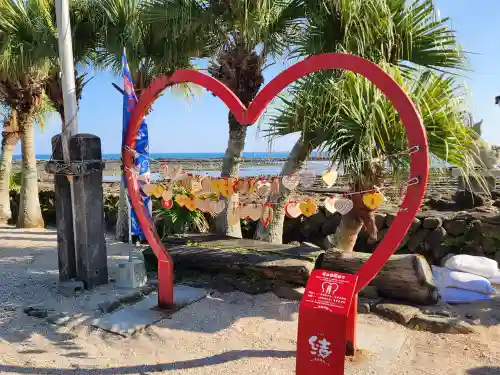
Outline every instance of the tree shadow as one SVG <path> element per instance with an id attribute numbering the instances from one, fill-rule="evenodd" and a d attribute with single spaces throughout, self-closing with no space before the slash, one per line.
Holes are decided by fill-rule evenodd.
<path id="1" fill-rule="evenodd" d="M 22 343 L 24 352 L 20 351 L 19 355 L 31 356 L 44 354 L 37 352 L 40 348 L 30 342 L 33 336 L 42 336 L 61 351 L 58 355 L 76 358 L 86 356 L 78 342 L 86 339 L 70 332 L 61 332 L 67 330 L 51 324 L 45 319 L 29 316 L 22 310 L 28 306 L 38 306 L 54 308 L 55 312 L 67 312 L 71 316 L 79 314 L 88 314 L 89 318 L 83 323 L 76 323 L 81 327 L 87 327 L 90 334 L 97 334 L 90 326 L 91 314 L 95 314 L 99 303 L 105 302 L 131 291 L 118 291 L 114 283 L 99 287 L 76 298 L 62 296 L 58 291 L 58 263 L 56 246 L 44 246 L 16 247 L 12 247 L 3 246 L 0 255 L 0 265 L 2 269 L 0 280 L 0 287 L 4 292 L 0 294 L 0 339 L 12 344 Z M 263 316 L 266 320 L 257 328 L 265 337 L 267 329 L 275 325 L 277 320 L 294 322 L 299 303 L 280 300 L 273 295 L 253 296 L 241 293 L 211 295 L 197 304 L 185 307 L 189 311 L 164 314 L 169 319 L 164 319 L 152 326 L 153 335 L 155 326 L 192 332 L 215 333 L 226 329 L 241 319 Z M 129 245 L 110 242 L 108 248 L 108 266 L 110 278 L 118 269 L 118 263 L 124 256 L 128 256 Z M 215 357 L 215 359 L 206 359 L 193 362 L 197 366 L 203 366 L 196 364 L 220 360 L 224 361 L 233 360 L 231 356 L 244 355 L 239 352 L 230 352 Z M 50 372 L 36 369 L 25 372 L 16 367 L 11 367 L 9 371 L 23 373 L 56 374 L 75 373 L 64 370 L 54 369 Z M 165 368 L 175 368 L 166 363 L 165 367 L 160 366 L 145 371 L 161 371 Z M 114 372 L 102 372 L 103 374 L 127 373 L 118 369 Z M 267 356 L 256 352 L 248 352 L 250 356 Z M 269 298 L 275 298 L 271 304 Z M 0 373 L 7 371 L 0 368 Z M 69 305 L 72 310 L 66 310 Z M 30 240 L 36 242 L 36 238 Z"/>
<path id="2" fill-rule="evenodd" d="M 244 358 L 289 358 L 295 356 L 295 351 L 263 350 L 235 350 L 217 354 L 213 356 L 190 360 L 176 362 L 151 365 L 126 366 L 120 367 L 111 367 L 99 369 L 94 368 L 90 369 L 77 369 L 49 368 L 0 365 L 0 373 L 30 374 L 37 375 L 92 375 L 96 374 L 105 375 L 120 375 L 144 373 L 156 373 L 168 371 L 199 368 L 217 365 L 238 360 Z"/>
<path id="3" fill-rule="evenodd" d="M 488 367 L 484 367 L 469 369 L 466 374 L 473 375 L 500 375 L 500 367 Z"/>

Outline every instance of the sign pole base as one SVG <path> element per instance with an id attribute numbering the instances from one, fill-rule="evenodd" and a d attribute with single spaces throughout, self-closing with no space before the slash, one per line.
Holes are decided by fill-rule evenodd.
<path id="1" fill-rule="evenodd" d="M 357 350 L 356 331 L 357 314 L 358 300 L 358 295 L 356 292 L 353 296 L 347 320 L 346 333 L 346 356 L 354 356 Z"/>

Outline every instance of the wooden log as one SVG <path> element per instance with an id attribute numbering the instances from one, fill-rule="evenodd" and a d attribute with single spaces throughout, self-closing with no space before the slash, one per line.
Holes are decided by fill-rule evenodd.
<path id="1" fill-rule="evenodd" d="M 167 248 L 174 261 L 175 270 L 192 269 L 214 273 L 225 273 L 246 274 L 269 279 L 278 280 L 300 285 L 305 285 L 314 266 L 314 261 L 322 249 L 307 247 L 296 247 L 288 245 L 275 245 L 259 241 L 240 239 L 225 239 L 216 239 L 194 245 L 176 245 Z"/>
<path id="2" fill-rule="evenodd" d="M 55 173 L 54 179 L 55 185 L 55 199 L 56 219 L 59 280 L 63 282 L 76 278 L 77 274 L 76 267 L 76 260 L 73 230 L 72 211 L 70 188 L 70 184 L 66 176 L 57 173 L 58 169 L 54 162 L 51 167 L 48 162 L 47 169 Z M 63 160 L 63 153 L 62 149 L 61 136 L 58 134 L 52 138 L 53 158 L 57 161 Z M 53 165 L 53 171 L 51 168 Z"/>
<path id="3" fill-rule="evenodd" d="M 107 256 L 105 237 L 104 206 L 103 202 L 102 169 L 102 161 L 101 142 L 99 137 L 89 134 L 77 134 L 70 139 L 70 154 L 73 161 L 79 162 L 84 173 L 73 177 L 74 198 L 77 211 L 74 230 L 77 234 L 76 252 L 77 272 L 77 279 L 83 282 L 87 290 L 108 283 Z"/>
<path id="4" fill-rule="evenodd" d="M 435 304 L 438 300 L 438 294 L 437 289 L 433 281 L 431 268 L 423 256 L 414 254 L 407 255 L 393 255 L 375 278 L 370 284 L 376 287 L 380 296 L 388 298 L 402 300 L 417 304 Z M 316 268 L 346 273 L 354 273 L 362 267 L 371 254 L 367 253 L 349 252 L 343 252 L 330 250 L 325 253 L 320 255 L 316 262 Z"/>

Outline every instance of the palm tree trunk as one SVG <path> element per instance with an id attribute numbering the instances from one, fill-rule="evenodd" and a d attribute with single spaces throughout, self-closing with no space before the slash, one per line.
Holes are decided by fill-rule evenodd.
<path id="1" fill-rule="evenodd" d="M 128 208 L 126 202 L 127 197 L 126 196 L 125 185 L 122 178 L 120 185 L 120 194 L 119 199 L 117 219 L 116 226 L 116 240 L 123 242 L 127 242 L 129 234 L 129 215 Z"/>
<path id="2" fill-rule="evenodd" d="M 246 126 L 241 126 L 236 120 L 233 114 L 229 113 L 228 119 L 230 131 L 228 143 L 223 162 L 221 177 L 234 177 L 238 176 L 239 169 L 245 144 L 247 128 Z M 234 225 L 228 225 L 228 208 L 239 202 L 239 198 L 237 194 L 233 194 L 230 198 L 227 199 L 227 205 L 225 210 L 221 214 L 217 216 L 215 222 L 216 228 L 216 232 L 229 236 L 238 238 L 242 238 L 241 226 L 239 222 Z"/>
<path id="3" fill-rule="evenodd" d="M 273 202 L 273 218 L 268 227 L 266 228 L 260 220 L 254 237 L 257 240 L 264 241 L 276 244 L 282 244 L 283 240 L 283 229 L 285 217 L 285 212 L 284 208 L 292 192 L 290 191 L 281 184 L 280 187 L 280 195 L 277 202 Z M 314 147 L 310 142 L 304 141 L 303 137 L 301 136 L 292 149 L 283 167 L 280 175 L 283 176 L 290 175 L 299 172 L 302 167 L 314 148 Z M 271 201 L 268 198 L 268 203 Z"/>
<path id="4" fill-rule="evenodd" d="M 18 139 L 16 133 L 4 133 L 2 141 L 2 146 L 0 160 L 0 224 L 6 224 L 11 217 L 10 200 L 10 193 L 9 189 L 13 155 Z"/>
<path id="5" fill-rule="evenodd" d="M 31 115 L 19 115 L 19 125 L 21 142 L 22 158 L 22 181 L 20 195 L 20 201 L 19 214 L 17 224 L 17 228 L 43 228 L 44 224 L 39 201 L 37 170 L 34 146 L 34 117 Z"/>
<path id="6" fill-rule="evenodd" d="M 355 244 L 360 231 L 364 227 L 371 241 L 377 241 L 377 229 L 375 221 L 375 214 L 376 210 L 370 209 L 363 203 L 363 198 L 362 194 L 355 194 L 351 196 L 353 204 L 353 209 L 345 215 L 343 215 L 340 223 L 336 230 L 335 234 L 331 238 L 331 247 L 341 251 L 348 252 L 354 251 Z M 371 189 L 380 183 L 382 165 L 370 164 L 373 169 L 378 170 L 375 174 L 367 173 L 363 176 L 362 181 L 354 184 L 353 191 L 363 191 Z"/>
<path id="7" fill-rule="evenodd" d="M 353 252 L 359 233 L 363 226 L 363 222 L 359 216 L 358 213 L 352 210 L 344 216 L 343 214 L 341 221 L 334 234 L 331 238 L 332 240 L 331 247 L 346 252 Z"/>

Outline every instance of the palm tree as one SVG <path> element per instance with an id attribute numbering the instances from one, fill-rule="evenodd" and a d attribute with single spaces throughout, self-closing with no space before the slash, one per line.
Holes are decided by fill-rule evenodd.
<path id="1" fill-rule="evenodd" d="M 18 226 L 29 227 L 43 225 L 38 204 L 36 165 L 33 144 L 33 114 L 39 114 L 43 102 L 42 97 L 45 90 L 52 105 L 60 114 L 64 122 L 61 85 L 58 64 L 58 39 L 56 29 L 54 2 L 48 0 L 16 1 L 0 0 L 0 45 L 2 53 L 0 57 L 0 92 L 3 100 L 11 109 L 11 113 L 17 114 L 23 154 L 23 183 L 21 191 L 21 214 L 18 219 Z M 95 51 L 97 38 L 93 13 L 88 10 L 87 2 L 71 1 L 71 15 L 73 26 L 74 54 L 76 63 L 87 63 Z M 84 75 L 79 75 L 76 80 L 77 93 L 80 98 L 84 83 L 83 79 Z M 4 167 L 0 176 L 3 186 L 9 179 L 10 167 Z M 1 207 L 7 207 L 6 193 L 1 196 Z M 7 136 L 12 143 L 16 132 Z M 10 215 L 5 209 L 2 216 Z"/>
<path id="2" fill-rule="evenodd" d="M 269 57 L 280 58 L 285 53 L 290 40 L 294 40 L 301 31 L 300 25 L 303 15 L 302 1 L 296 0 L 235 0 L 230 2 L 222 0 L 170 0 L 154 2 L 148 13 L 149 22 L 164 26 L 165 30 L 175 31 L 177 38 L 187 35 L 193 35 L 203 40 L 205 47 L 197 57 L 210 56 L 208 72 L 232 90 L 244 105 L 248 105 L 254 98 L 264 82 L 263 71 Z M 223 177 L 237 176 L 245 143 L 247 129 L 239 124 L 230 112 L 228 116 L 229 132 L 228 146 L 225 153 L 221 175 Z M 235 237 L 242 237 L 240 224 L 228 225 L 226 212 L 218 216 L 217 231 Z M 228 200 L 228 207 L 238 198 L 234 196 Z"/>
<path id="3" fill-rule="evenodd" d="M 448 19 L 437 20 L 435 16 L 436 10 L 431 0 L 417 0 L 408 6 L 405 0 L 374 0 L 352 1 L 342 0 L 326 4 L 322 1 L 309 0 L 308 5 L 307 31 L 298 43 L 295 52 L 295 56 L 307 56 L 324 52 L 346 52 L 356 54 L 378 63 L 384 63 L 400 67 L 405 75 L 411 76 L 414 71 L 423 68 L 451 71 L 464 68 L 466 64 L 465 58 L 457 44 L 454 31 L 447 26 Z M 298 172 L 313 150 L 330 140 L 331 134 L 325 131 L 325 127 L 332 126 L 337 120 L 331 115 L 343 107 L 354 103 L 336 102 L 329 99 L 329 87 L 323 82 L 339 82 L 347 76 L 338 72 L 323 72 L 308 77 L 297 84 L 291 90 L 291 96 L 295 99 L 286 99 L 276 122 L 272 124 L 271 135 L 279 136 L 300 131 L 300 136 L 282 170 L 282 175 Z M 285 187 L 282 191 L 272 222 L 267 229 L 260 223 L 255 238 L 281 244 L 284 218 L 284 205 L 288 200 L 290 193 Z M 354 215 L 360 215 L 360 210 L 353 210 L 352 214 L 343 217 L 344 222 Z M 343 97 L 347 102 L 355 98 Z"/>
<path id="4" fill-rule="evenodd" d="M 149 11 L 153 5 L 158 5 L 156 1 L 148 0 L 89 0 L 90 8 L 94 9 L 94 14 L 100 15 L 96 23 L 99 27 L 100 47 L 96 54 L 95 62 L 98 67 L 107 68 L 117 74 L 121 74 L 122 67 L 121 62 L 124 48 L 126 49 L 128 62 L 138 99 L 144 89 L 148 87 L 154 78 L 158 76 L 171 74 L 179 68 L 191 68 L 191 58 L 203 55 L 204 43 L 203 32 L 192 32 L 181 35 L 173 27 L 165 29 L 162 25 L 149 21 Z M 117 239 L 124 241 L 128 238 L 128 224 L 129 220 L 126 202 L 125 186 L 121 183 L 116 234 Z"/>
<path id="5" fill-rule="evenodd" d="M 13 108 L 7 108 L 8 112 L 3 114 L 2 145 L 0 159 L 0 224 L 6 224 L 11 217 L 10 198 L 10 178 L 12 166 L 13 154 L 19 138 L 19 134 L 17 122 L 17 111 Z"/>

